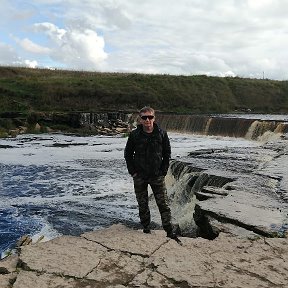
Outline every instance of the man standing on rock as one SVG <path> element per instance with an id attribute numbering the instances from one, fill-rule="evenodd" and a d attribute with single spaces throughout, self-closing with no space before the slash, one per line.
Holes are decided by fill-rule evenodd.
<path id="1" fill-rule="evenodd" d="M 151 217 L 148 202 L 148 184 L 149 184 L 153 192 L 161 217 L 163 229 L 167 232 L 167 237 L 175 238 L 171 221 L 171 212 L 168 203 L 167 192 L 165 184 L 165 179 L 169 166 L 169 162 L 171 154 L 171 148 L 169 139 L 166 131 L 162 130 L 155 122 L 155 111 L 150 107 L 143 107 L 139 113 L 139 117 L 140 125 L 130 133 L 125 149 L 124 155 L 129 173 L 133 178 L 136 197 L 138 203 L 140 220 L 143 227 L 143 233 L 151 233 L 150 228 Z"/>

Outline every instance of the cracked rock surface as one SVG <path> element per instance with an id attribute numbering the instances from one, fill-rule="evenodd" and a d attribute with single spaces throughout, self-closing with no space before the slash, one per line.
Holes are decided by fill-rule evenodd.
<path id="1" fill-rule="evenodd" d="M 201 238 L 181 238 L 182 245 L 166 237 L 164 231 L 156 230 L 149 234 L 145 234 L 140 230 L 133 230 L 122 225 L 114 225 L 109 228 L 83 234 L 79 237 L 65 236 L 59 237 L 49 241 L 30 245 L 22 247 L 19 257 L 15 255 L 0 261 L 0 288 L 38 288 L 127 287 L 224 287 L 228 288 L 241 287 L 277 287 L 281 288 L 288 287 L 288 238 L 260 238 L 251 239 L 237 237 L 223 233 L 217 238 L 212 241 Z"/>

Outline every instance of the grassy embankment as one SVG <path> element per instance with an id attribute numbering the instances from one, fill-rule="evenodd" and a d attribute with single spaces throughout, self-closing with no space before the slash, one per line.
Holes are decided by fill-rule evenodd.
<path id="1" fill-rule="evenodd" d="M 243 109 L 250 109 L 254 112 L 272 113 L 288 112 L 288 81 L 279 81 L 256 79 L 210 77 L 204 76 L 182 76 L 108 73 L 40 69 L 5 67 L 0 67 L 0 112 L 11 111 L 20 111 L 24 112 L 35 111 L 80 111 L 119 110 L 135 110 L 145 105 L 151 105 L 162 111 L 190 113 L 225 113 Z"/>
<path id="2" fill-rule="evenodd" d="M 209 77 L 203 75 L 193 76 L 153 75 L 138 74 L 108 73 L 24 68 L 20 67 L 0 67 L 0 126 L 10 125 L 2 119 L 4 112 L 21 112 L 21 117 L 28 118 L 30 113 L 35 111 L 54 112 L 71 112 L 80 111 L 91 112 L 120 110 L 125 111 L 134 111 L 144 106 L 149 105 L 164 112 L 185 113 L 227 113 L 250 110 L 256 113 L 288 113 L 288 81 L 279 81 L 256 79 Z M 4 127 L 6 129 L 13 127 Z"/>

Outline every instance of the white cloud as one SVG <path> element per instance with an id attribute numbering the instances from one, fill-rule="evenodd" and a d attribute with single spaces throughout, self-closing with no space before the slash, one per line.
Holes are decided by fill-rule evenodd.
<path id="1" fill-rule="evenodd" d="M 277 0 L 243 0 L 239 1 L 225 0 L 144 0 L 87 0 L 83 1 L 73 0 L 35 0 L 25 1 L 26 5 L 23 9 L 3 0 L 9 7 L 10 18 L 4 14 L 2 26 L 13 28 L 18 23 L 17 29 L 12 31 L 14 36 L 22 41 L 17 43 L 24 49 L 14 48 L 22 59 L 35 59 L 41 65 L 40 53 L 47 58 L 62 67 L 94 70 L 123 71 L 149 73 L 225 75 L 253 76 L 262 75 L 264 70 L 268 78 L 283 79 L 288 79 L 286 48 L 288 44 L 288 2 Z M 25 11 L 25 18 L 15 21 L 15 16 L 21 10 Z M 23 28 L 19 23 L 24 23 Z M 43 21 L 38 23 L 42 17 Z M 8 21 L 12 18 L 14 22 Z"/>
<path id="2" fill-rule="evenodd" d="M 0 42 L 0 65 L 4 65 L 21 66 L 27 66 L 32 68 L 36 68 L 38 65 L 37 61 L 33 60 L 24 60 L 19 57 L 13 47 L 10 46 L 6 44 Z"/>
<path id="3" fill-rule="evenodd" d="M 1 65 L 5 65 L 9 63 L 14 63 L 18 61 L 19 61 L 19 57 L 18 57 L 16 52 L 13 48 L 12 46 L 0 42 L 0 63 Z"/>
<path id="4" fill-rule="evenodd" d="M 32 53 L 41 54 L 46 54 L 50 52 L 50 49 L 46 47 L 44 47 L 34 43 L 30 40 L 26 38 L 25 39 L 19 40 L 17 40 L 18 44 L 25 50 Z"/>
<path id="5" fill-rule="evenodd" d="M 248 7 L 258 11 L 261 10 L 272 9 L 270 8 L 274 9 L 275 5 L 279 4 L 279 1 L 277 0 L 263 0 L 259 1 L 255 0 L 248 0 L 247 2 L 248 6 L 247 4 Z"/>
<path id="6" fill-rule="evenodd" d="M 51 23 L 39 23 L 35 25 L 37 31 L 41 31 L 45 33 L 49 36 L 52 48 L 49 49 L 49 55 L 52 59 L 64 64 L 71 68 L 76 69 L 96 69 L 100 67 L 102 62 L 107 58 L 107 54 L 104 50 L 105 45 L 103 37 L 99 36 L 96 32 L 89 29 L 75 30 L 70 29 L 66 30 L 58 28 L 57 26 Z"/>
<path id="7" fill-rule="evenodd" d="M 28 60 L 24 60 L 25 66 L 27 66 L 31 68 L 36 68 L 38 65 L 37 61 L 33 60 L 34 61 Z"/>
<path id="8" fill-rule="evenodd" d="M 52 23 L 45 22 L 41 23 L 35 23 L 34 26 L 36 32 L 42 32 L 46 34 L 54 41 L 61 41 L 61 40 L 66 33 L 66 31 L 65 29 L 61 29 L 59 28 L 55 25 Z"/>

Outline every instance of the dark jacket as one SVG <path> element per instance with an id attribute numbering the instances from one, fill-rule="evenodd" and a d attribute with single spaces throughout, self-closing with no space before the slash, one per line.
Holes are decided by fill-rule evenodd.
<path id="1" fill-rule="evenodd" d="M 144 178 L 152 177 L 165 176 L 167 173 L 169 166 L 169 162 L 171 155 L 171 151 L 170 142 L 166 131 L 162 130 L 158 125 L 154 123 L 154 128 L 152 133 L 147 133 L 143 131 L 143 126 L 138 124 L 137 128 L 130 133 L 125 149 L 124 155 L 126 162 L 129 174 L 133 175 L 136 173 L 140 176 Z"/>

